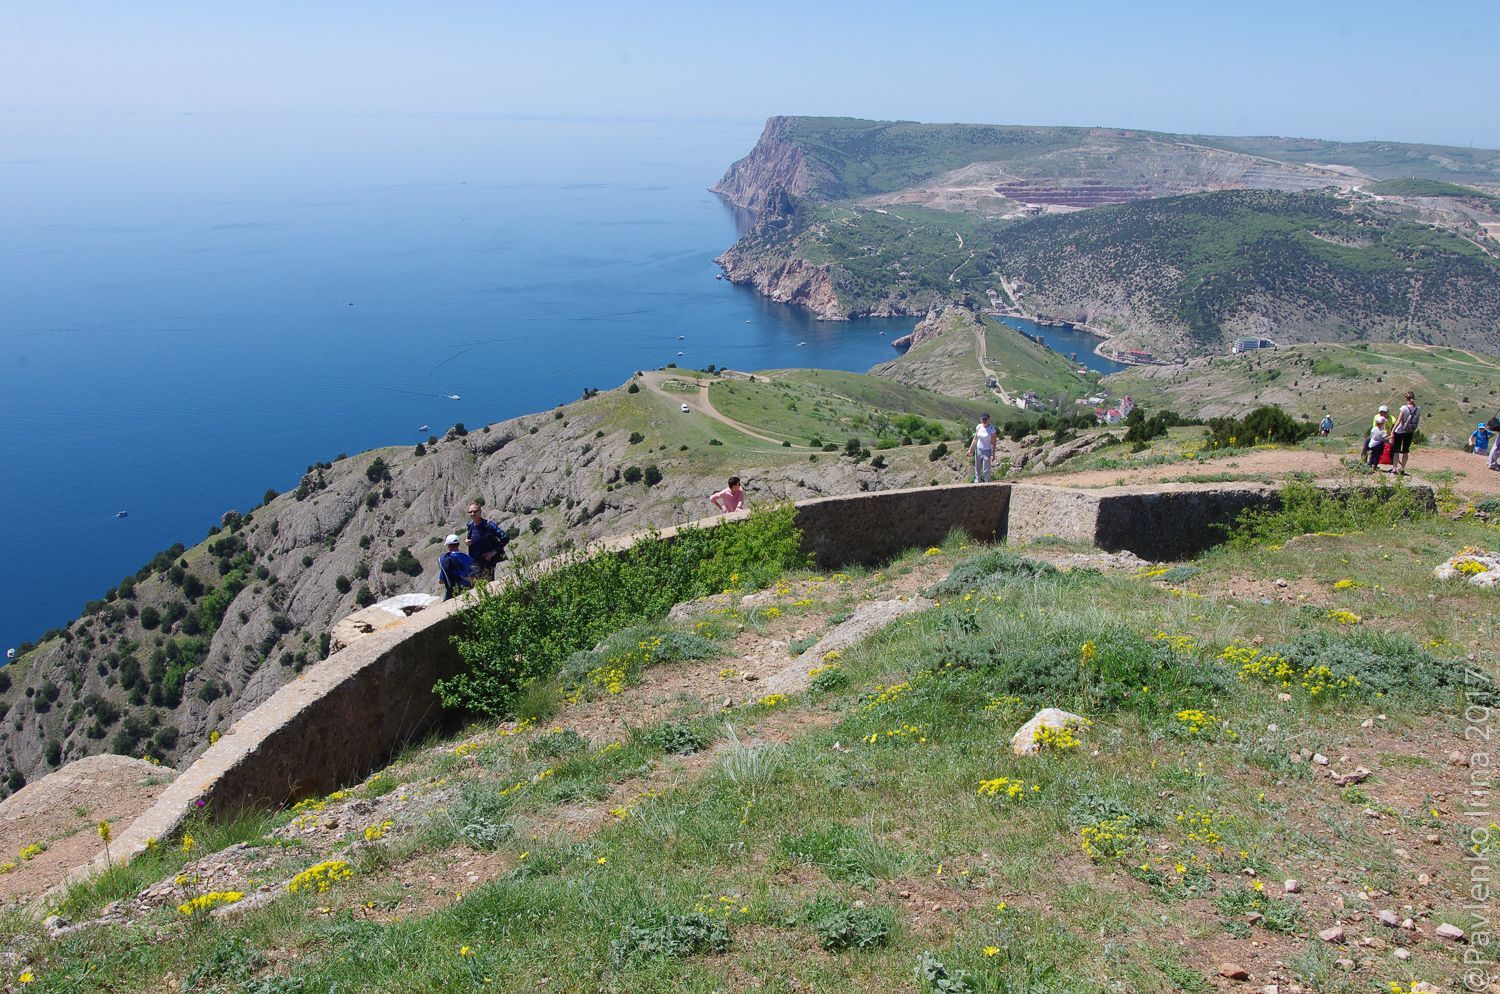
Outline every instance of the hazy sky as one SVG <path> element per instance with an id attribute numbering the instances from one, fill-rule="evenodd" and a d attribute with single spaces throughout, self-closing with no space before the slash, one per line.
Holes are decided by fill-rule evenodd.
<path id="1" fill-rule="evenodd" d="M 1130 126 L 1188 132 L 1385 139 L 1499 146 L 1500 2 L 1324 2 L 1072 2 L 1048 0 L 941 3 L 695 2 L 501 2 L 344 0 L 242 3 L 7 0 L 0 4 L 0 107 L 57 110 L 498 113 L 756 119 L 777 113 L 829 114 L 936 121 Z"/>

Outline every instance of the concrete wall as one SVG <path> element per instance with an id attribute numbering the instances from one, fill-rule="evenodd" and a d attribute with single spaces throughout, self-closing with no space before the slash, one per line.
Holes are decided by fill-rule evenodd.
<path id="1" fill-rule="evenodd" d="M 828 569 L 850 564 L 873 565 L 887 560 L 910 548 L 940 544 L 952 529 L 960 528 L 976 541 L 991 542 L 1004 540 L 1012 486 L 998 483 L 981 485 L 957 485 L 874 492 L 809 500 L 797 504 L 796 524 L 804 533 L 804 544 L 820 568 Z"/>
<path id="2" fill-rule="evenodd" d="M 461 662 L 451 643 L 461 601 L 436 604 L 399 625 L 364 636 L 303 673 L 238 722 L 179 776 L 151 809 L 117 837 L 113 850 L 117 859 L 143 850 L 148 838 L 167 838 L 201 799 L 219 813 L 257 805 L 277 805 L 358 780 L 440 719 L 441 709 L 432 688 L 437 680 L 456 671 Z M 1220 528 L 1246 507 L 1267 505 L 1277 499 L 1275 487 L 1251 484 L 1117 488 L 1089 491 L 1040 485 L 995 483 L 874 492 L 806 501 L 797 505 L 797 522 L 820 568 L 881 562 L 909 548 L 937 544 L 955 527 L 977 540 L 1024 542 L 1049 534 L 1155 560 L 1182 558 L 1208 548 L 1223 537 Z M 623 536 L 601 544 L 604 553 L 629 547 L 636 536 Z M 696 523 L 711 528 L 746 516 L 741 512 Z M 662 537 L 672 539 L 680 529 L 667 529 Z M 90 871 L 86 865 L 75 872 L 73 880 Z"/>

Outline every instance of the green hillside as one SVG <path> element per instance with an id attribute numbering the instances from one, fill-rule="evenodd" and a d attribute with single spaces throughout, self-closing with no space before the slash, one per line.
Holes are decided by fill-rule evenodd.
<path id="1" fill-rule="evenodd" d="M 905 189 L 934 176 L 973 163 L 998 163 L 1022 167 L 1028 175 L 1071 175 L 1083 159 L 1096 169 L 1108 171 L 1109 163 L 1139 153 L 1168 156 L 1193 156 L 1208 148 L 1239 153 L 1290 164 L 1345 165 L 1380 178 L 1409 177 L 1464 183 L 1500 183 L 1500 150 L 1385 142 L 1348 143 L 1298 139 L 1183 135 L 1128 129 L 871 121 L 851 118 L 786 117 L 783 138 L 795 143 L 828 177 L 815 194 L 830 200 L 844 200 Z"/>
<path id="2" fill-rule="evenodd" d="M 1312 344 L 1233 356 L 1221 356 L 1180 366 L 1136 368 L 1105 378 L 1104 385 L 1118 394 L 1128 393 L 1150 409 L 1170 408 L 1183 414 L 1208 417 L 1237 414 L 1263 403 L 1277 404 L 1295 416 L 1317 421 L 1327 412 L 1335 419 L 1335 436 L 1362 437 L 1378 404 L 1398 405 L 1405 390 L 1413 389 L 1423 409 L 1422 429 L 1434 439 L 1460 445 L 1477 422 L 1500 412 L 1500 359 L 1452 349 L 1381 345 Z"/>
<path id="3" fill-rule="evenodd" d="M 844 446 L 849 438 L 860 438 L 866 447 L 896 444 L 907 438 L 919 441 L 928 436 L 960 436 L 985 407 L 864 374 L 794 368 L 758 373 L 754 382 L 739 379 L 715 381 L 709 389 L 709 398 L 718 411 L 761 432 L 803 446 L 815 439 Z"/>
<path id="4" fill-rule="evenodd" d="M 1140 202 L 1021 222 L 1005 230 L 999 244 L 1003 270 L 1031 287 L 1033 296 L 1059 310 L 1100 307 L 1108 315 L 1109 299 L 1122 290 L 1135 299 L 1133 320 L 1182 329 L 1199 344 L 1218 346 L 1234 335 L 1225 328 L 1258 313 L 1290 340 L 1412 338 L 1416 341 L 1500 350 L 1500 259 L 1453 233 L 1324 193 L 1287 194 L 1261 191 L 1228 191 Z"/>
<path id="5" fill-rule="evenodd" d="M 1385 180 L 1366 187 L 1368 191 L 1379 195 L 1425 197 L 1443 197 L 1474 200 L 1490 206 L 1500 202 L 1499 198 L 1472 187 L 1436 180 L 1405 177 Z"/>

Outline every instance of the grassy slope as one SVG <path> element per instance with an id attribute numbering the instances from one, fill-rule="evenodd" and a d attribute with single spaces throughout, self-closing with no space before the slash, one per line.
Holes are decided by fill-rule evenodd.
<path id="1" fill-rule="evenodd" d="M 1089 389 L 1097 378 L 1093 376 L 1083 377 L 1076 373 L 1076 366 L 1061 355 L 1020 335 L 1016 330 L 993 318 L 983 318 L 989 364 L 1006 390 L 1014 395 L 1032 389 L 1042 398 L 1054 398 L 1061 393 L 1075 399 Z"/>
<path id="2" fill-rule="evenodd" d="M 1424 410 L 1422 429 L 1435 438 L 1446 435 L 1450 444 L 1461 444 L 1477 421 L 1500 411 L 1500 360 L 1452 349 L 1430 349 L 1393 345 L 1356 346 L 1317 344 L 1214 359 L 1181 367 L 1139 368 L 1107 377 L 1103 383 L 1117 394 L 1129 393 L 1148 409 L 1170 408 L 1184 414 L 1207 416 L 1239 415 L 1260 403 L 1276 403 L 1294 415 L 1320 421 L 1325 411 L 1334 417 L 1336 436 L 1362 437 L 1378 404 L 1398 405 L 1405 390 L 1412 388 Z"/>
<path id="3" fill-rule="evenodd" d="M 1493 649 L 1472 625 L 1494 594 L 1434 582 L 1430 566 L 1461 544 L 1488 541 L 1484 525 L 1433 519 L 1399 529 L 1212 553 L 1177 586 L 1123 575 L 1003 580 L 987 594 L 961 595 L 845 655 L 847 686 L 769 708 L 749 704 L 723 716 L 748 737 L 760 726 L 781 728 L 772 745 L 734 746 L 643 797 L 636 779 L 673 764 L 639 736 L 556 760 L 535 754 L 529 736 L 463 738 L 482 746 L 416 752 L 358 793 L 413 797 L 468 782 L 466 798 L 551 767 L 555 776 L 493 809 L 518 830 L 491 855 L 465 846 L 442 811 L 360 851 L 353 878 L 325 893 L 285 896 L 268 908 L 188 927 L 168 908 L 130 923 L 49 942 L 18 917 L 4 931 L 44 990 L 158 991 L 194 976 L 194 988 L 291 991 L 501 989 L 718 991 L 724 987 L 861 992 L 912 991 L 912 968 L 924 951 L 971 975 L 975 989 L 1206 991 L 1220 961 L 1242 962 L 1256 976 L 1338 993 L 1454 976 L 1461 948 L 1428 938 L 1438 921 L 1473 926 L 1462 909 L 1468 829 L 1461 808 L 1466 775 L 1443 762 L 1464 730 L 1456 697 L 1314 700 L 1296 683 L 1285 705 L 1274 687 L 1240 680 L 1218 652 L 1233 639 L 1285 640 L 1307 630 L 1345 637 L 1327 609 L 1363 613 L 1363 628 L 1403 633 L 1455 662 L 1475 650 L 1481 670 L 1494 671 Z M 1006 669 L 995 646 L 1027 646 L 1079 673 L 1080 646 L 1097 640 L 1101 663 L 1155 644 L 1165 667 L 1112 703 L 1069 689 L 1039 697 L 1026 687 L 1047 669 Z M 648 926 L 701 907 L 730 920 L 727 952 L 611 961 L 609 947 L 627 925 Z M 1038 703 L 1069 705 L 1095 719 L 1085 750 L 1024 760 L 997 747 Z M 824 953 L 806 913 L 814 897 L 885 916 L 889 941 L 867 952 Z M 1080 847 L 1080 828 L 1127 811 L 1147 847 L 1092 861 Z M 777 599 L 804 629 L 848 608 L 852 594 L 803 581 Z M 166 847 L 157 861 L 67 901 L 75 915 L 178 868 L 184 859 Z M 557 812 L 631 796 L 628 815 L 581 839 L 558 828 Z M 1343 792 L 1287 752 L 1305 748 L 1372 768 L 1371 780 Z M 1019 801 L 977 796 L 976 784 L 997 776 L 1019 777 L 1040 791 Z M 1335 922 L 1334 901 L 1365 914 L 1343 918 L 1351 940 L 1335 952 L 1309 935 Z M 1375 907 L 1416 908 L 1418 936 L 1372 925 Z M 261 849 L 287 873 L 317 858 L 294 844 Z M 1375 934 L 1413 949 L 1409 964 L 1355 945 Z M 721 617 L 719 634 L 769 624 L 763 611 Z M 1217 720 L 1195 734 L 1173 713 L 1185 707 L 1212 711 Z M 709 706 L 682 701 L 680 718 L 719 728 Z M 199 837 L 201 846 L 223 845 L 263 825 Z M 883 573 L 892 577 L 934 562 L 912 554 Z M 1303 879 L 1304 895 L 1283 897 L 1279 880 Z M 1280 576 L 1298 577 L 1296 595 L 1270 586 Z M 1405 592 L 1398 601 L 1370 595 L 1375 584 Z M 1357 958 L 1357 974 L 1334 969 L 1339 955 Z M 465 884 L 470 866 L 496 879 Z M 1167 650 L 1155 633 L 1188 639 Z M 1377 710 L 1385 719 L 1364 730 L 1360 721 Z M 808 587 L 817 604 L 792 606 Z M 885 734 L 909 725 L 923 737 Z M 567 709 L 548 723 L 571 726 Z M 1418 869 L 1435 880 L 1419 890 Z"/>
<path id="4" fill-rule="evenodd" d="M 888 428 L 889 417 L 902 414 L 916 414 L 928 419 L 946 422 L 955 433 L 962 430 L 959 426 L 977 418 L 981 406 L 962 402 L 935 393 L 863 374 L 816 370 L 779 370 L 766 372 L 753 383 L 739 380 L 715 382 L 710 389 L 710 398 L 718 411 L 763 433 L 804 445 L 815 437 L 842 444 L 847 437 L 861 437 L 867 445 L 882 437 L 899 439 L 900 433 Z"/>

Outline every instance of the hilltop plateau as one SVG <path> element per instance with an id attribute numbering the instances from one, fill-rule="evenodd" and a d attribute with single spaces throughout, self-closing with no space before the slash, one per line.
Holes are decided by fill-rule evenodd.
<path id="1" fill-rule="evenodd" d="M 1472 850 L 1464 693 L 1494 693 L 1494 649 L 1472 625 L 1494 591 L 1432 575 L 1449 550 L 1494 534 L 1478 514 L 1435 516 L 1401 489 L 1347 507 L 1304 486 L 1288 510 L 1246 519 L 1227 544 L 1191 562 L 1151 564 L 1054 541 L 1001 549 L 955 535 L 872 567 L 815 573 L 796 563 L 744 562 L 739 584 L 620 629 L 536 681 L 519 720 L 484 720 L 408 748 L 387 767 L 283 811 L 203 812 L 143 854 L 51 896 L 45 925 L 14 911 L 1 918 L 9 973 L 40 990 L 317 992 L 500 989 L 721 991 L 725 985 L 845 992 L 1145 992 L 1242 990 L 1270 984 L 1336 992 L 1453 983 L 1484 920 L 1465 908 Z M 1041 706 L 1066 709 L 1043 734 L 1019 733 Z M 647 571 L 616 574 L 635 593 L 662 579 Z M 773 516 L 736 525 L 766 539 L 779 528 Z"/>
<path id="2" fill-rule="evenodd" d="M 1186 136 L 1097 129 L 933 125 L 812 118 L 772 118 L 756 148 L 713 188 L 732 202 L 757 210 L 760 222 L 719 258 L 730 279 L 833 320 L 865 315 L 919 315 L 970 294 L 1009 313 L 1046 315 L 1080 323 L 1120 339 L 1116 344 L 1174 358 L 1225 347 L 1240 335 L 1267 336 L 1286 343 L 1329 340 L 1406 341 L 1500 351 L 1500 199 L 1471 183 L 1500 185 L 1500 152 L 1386 144 L 1379 146 Z"/>

